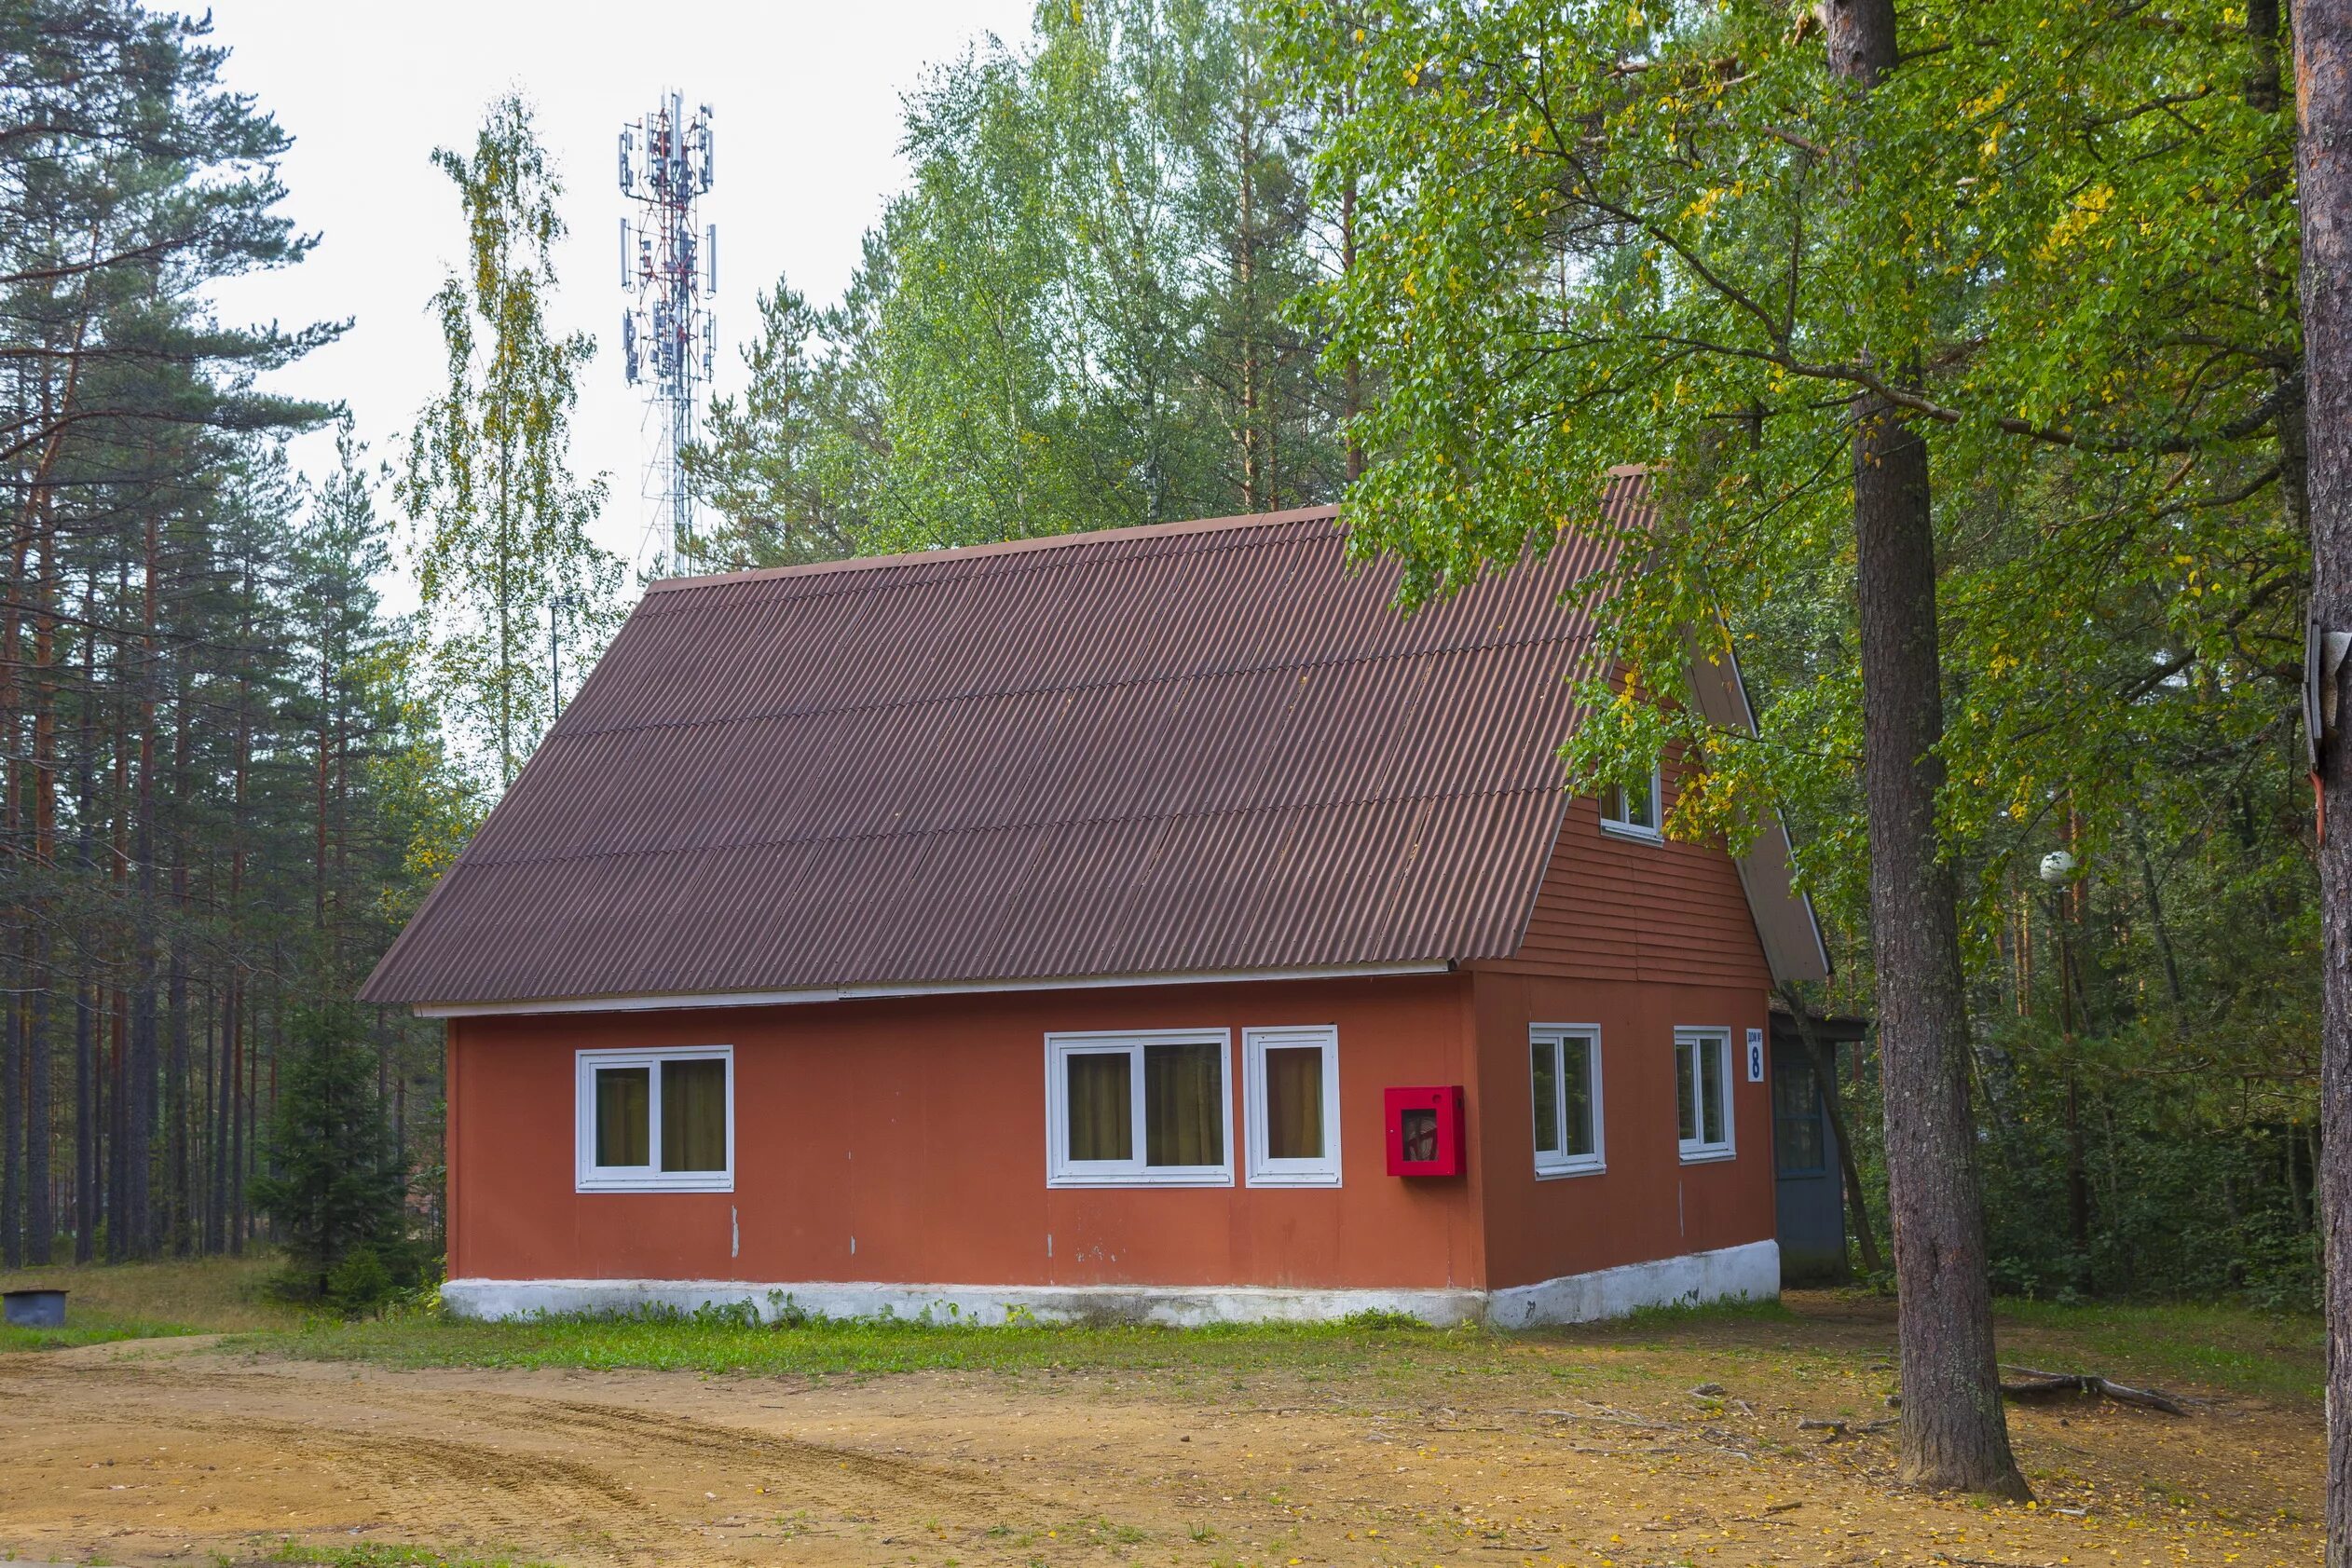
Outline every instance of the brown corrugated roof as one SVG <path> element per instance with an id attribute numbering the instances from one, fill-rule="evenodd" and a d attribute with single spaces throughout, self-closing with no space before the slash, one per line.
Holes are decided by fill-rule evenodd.
<path id="1" fill-rule="evenodd" d="M 1291 970 L 1503 956 L 1515 948 L 1564 806 L 1555 749 L 1576 721 L 1566 680 L 1589 646 L 1585 621 L 1558 604 L 1561 590 L 1599 563 L 1596 546 L 1575 540 L 1407 620 L 1393 611 L 1394 567 L 1349 568 L 1333 511 L 1311 510 L 663 582 L 648 593 L 575 700 L 366 985 L 367 1000 L 430 1004 L 740 993 L 878 985 Z M 1638 505 L 1637 476 L 1611 481 L 1611 510 Z"/>

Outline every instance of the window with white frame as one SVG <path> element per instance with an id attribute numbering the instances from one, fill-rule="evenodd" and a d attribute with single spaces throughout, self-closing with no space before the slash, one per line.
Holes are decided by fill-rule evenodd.
<path id="1" fill-rule="evenodd" d="M 1662 782 L 1661 770 L 1654 765 L 1646 781 L 1609 784 L 1600 794 L 1601 825 L 1605 831 L 1620 836 L 1655 839 L 1662 838 L 1661 823 Z"/>
<path id="2" fill-rule="evenodd" d="M 1604 1168 L 1603 1127 L 1599 1032 L 1593 1026 L 1536 1024 L 1530 1028 L 1530 1042 L 1535 1168 L 1539 1178 L 1598 1172 Z"/>
<path id="3" fill-rule="evenodd" d="M 1247 1029 L 1244 1035 L 1249 1183 L 1265 1186 L 1337 1186 L 1341 1179 L 1336 1033 L 1333 1027 Z"/>
<path id="4" fill-rule="evenodd" d="M 1675 1037 L 1679 1149 L 1684 1162 L 1730 1158 L 1734 1152 L 1731 1097 L 1730 1036 L 1727 1029 L 1678 1029 Z"/>
<path id="5" fill-rule="evenodd" d="M 1233 1177 L 1229 1079 L 1230 1032 L 1221 1029 L 1058 1034 L 1046 1036 L 1048 1185 L 1062 1186 L 1231 1185 Z"/>
<path id="6" fill-rule="evenodd" d="M 577 1186 L 580 1191 L 730 1192 L 733 1187 L 732 1053 L 729 1045 L 636 1050 L 582 1050 L 577 1053 Z"/>

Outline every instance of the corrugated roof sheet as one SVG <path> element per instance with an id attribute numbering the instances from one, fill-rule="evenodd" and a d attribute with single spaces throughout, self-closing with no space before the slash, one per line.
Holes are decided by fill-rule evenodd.
<path id="1" fill-rule="evenodd" d="M 1394 567 L 1348 570 L 1334 511 L 1316 510 L 655 584 L 525 770 L 367 983 L 367 1000 L 431 1004 L 723 993 L 876 985 L 1292 969 L 1501 956 L 1515 948 L 1564 807 L 1555 749 L 1576 721 L 1566 681 L 1590 645 L 1584 620 L 1559 605 L 1561 590 L 1599 563 L 1595 546 L 1573 541 L 1407 620 L 1393 611 Z M 1639 504 L 1634 476 L 1611 484 L 1611 509 Z"/>

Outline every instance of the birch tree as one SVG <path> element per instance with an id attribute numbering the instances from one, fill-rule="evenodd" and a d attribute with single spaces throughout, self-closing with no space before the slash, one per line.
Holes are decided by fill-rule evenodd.
<path id="1" fill-rule="evenodd" d="M 466 266 L 449 273 L 431 301 L 444 344 L 446 386 L 417 416 L 395 493 L 411 522 L 410 556 L 427 621 L 431 654 L 457 718 L 495 760 L 499 784 L 511 784 L 551 716 L 554 692 L 539 649 L 547 616 L 555 616 L 554 637 L 604 623 L 619 579 L 621 563 L 588 537 L 608 489 L 603 474 L 583 481 L 570 472 L 568 449 L 577 373 L 594 355 L 589 335 L 553 336 L 545 309 L 555 284 L 554 248 L 566 230 L 557 208 L 563 189 L 523 97 L 512 92 L 490 104 L 470 157 L 441 147 L 431 157 L 456 188 L 466 227 Z"/>

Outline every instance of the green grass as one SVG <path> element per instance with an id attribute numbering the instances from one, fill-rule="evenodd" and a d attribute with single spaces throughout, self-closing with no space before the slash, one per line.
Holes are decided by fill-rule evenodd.
<path id="1" fill-rule="evenodd" d="M 0 1289 L 57 1288 L 68 1290 L 67 1323 L 61 1330 L 0 1327 L 0 1352 L 56 1349 L 120 1340 L 289 1328 L 301 1323 L 302 1311 L 273 1299 L 267 1288 L 280 1264 L 273 1255 L 259 1253 L 246 1257 L 179 1260 L 130 1264 L 61 1265 L 0 1274 Z"/>
<path id="2" fill-rule="evenodd" d="M 64 1328 L 38 1329 L 0 1325 L 0 1353 L 14 1351 L 44 1351 L 120 1341 L 181 1336 L 203 1331 L 187 1324 L 118 1316 L 100 1311 L 75 1312 Z"/>
<path id="3" fill-rule="evenodd" d="M 2325 1386 L 2325 1328 L 2318 1316 L 2271 1313 L 2221 1304 L 2056 1303 L 2006 1299 L 1996 1305 L 2003 1360 L 2049 1370 L 2095 1370 L 2122 1382 L 2158 1384 L 2195 1384 L 2267 1398 L 2319 1400 Z"/>
<path id="4" fill-rule="evenodd" d="M 972 1326 L 901 1319 L 760 1328 L 724 1317 L 554 1317 L 506 1323 L 464 1322 L 417 1312 L 352 1325 L 309 1316 L 269 1293 L 279 1261 L 264 1256 L 41 1269 L 0 1275 L 0 1287 L 57 1286 L 72 1292 L 64 1330 L 0 1329 L 0 1352 L 49 1349 L 128 1339 L 226 1331 L 236 1349 L 400 1367 L 645 1369 L 731 1374 L 837 1377 L 940 1370 L 1149 1372 L 1213 1379 L 1224 1387 L 1251 1373 L 1288 1372 L 1318 1384 L 1364 1377 L 1368 1388 L 1527 1370 L 1530 1357 L 1557 1376 L 1563 1351 L 1612 1352 L 1575 1363 L 1579 1377 L 1639 1380 L 1643 1357 L 1684 1351 L 1718 1358 L 1808 1355 L 1836 1359 L 1894 1342 L 1892 1306 L 1875 1295 L 1799 1296 L 1796 1309 L 1776 1300 L 1647 1309 L 1612 1323 L 1520 1333 L 1430 1329 L 1385 1316 L 1323 1325 L 1259 1325 L 1183 1330 L 1131 1327 Z M 1998 1304 L 2002 1357 L 2010 1363 L 2101 1373 L 2141 1385 L 2205 1387 L 2264 1398 L 2316 1402 L 2324 1376 L 2324 1335 L 2318 1318 L 2210 1304 L 2049 1303 L 2008 1299 Z"/>
<path id="5" fill-rule="evenodd" d="M 482 1558 L 450 1555 L 417 1547 L 380 1543 L 364 1543 L 349 1547 L 310 1547 L 290 1541 L 283 1543 L 269 1561 L 283 1563 L 321 1564 L 333 1568 L 551 1568 L 546 1564 L 508 1555 Z"/>
<path id="6" fill-rule="evenodd" d="M 1640 1307 L 1620 1318 L 1583 1327 L 1585 1332 L 1645 1338 L 1702 1330 L 1714 1327 L 1766 1324 L 1795 1324 L 1802 1318 L 1778 1298 L 1743 1299 L 1697 1303 L 1683 1302 Z"/>
<path id="7" fill-rule="evenodd" d="M 239 1338 L 232 1345 L 318 1359 L 351 1359 L 398 1367 L 642 1369 L 775 1376 L 863 1376 L 932 1370 L 1243 1371 L 1270 1370 L 1411 1373 L 1491 1356 L 1500 1338 L 1481 1329 L 1436 1330 L 1388 1324 L 1258 1325 L 1178 1329 L 1129 1326 L 952 1325 L 906 1320 L 822 1320 L 788 1327 L 759 1327 L 716 1316 L 549 1316 L 492 1324 L 414 1315 L 353 1324 L 315 1324 L 293 1332 Z"/>

